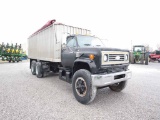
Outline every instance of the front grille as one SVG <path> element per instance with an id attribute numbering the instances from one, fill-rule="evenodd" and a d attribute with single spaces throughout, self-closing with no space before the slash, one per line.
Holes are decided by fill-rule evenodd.
<path id="1" fill-rule="evenodd" d="M 125 61 L 125 54 L 108 54 L 108 61 Z"/>
<path id="2" fill-rule="evenodd" d="M 129 53 L 124 51 L 125 52 L 121 51 L 102 51 L 102 60 L 101 58 L 102 62 L 101 60 L 101 65 L 111 65 L 122 64 L 129 63 Z M 107 56 L 108 60 L 107 58 L 107 61 L 104 61 L 104 56 Z M 126 54 L 127 56 L 127 61 L 126 58 Z"/>

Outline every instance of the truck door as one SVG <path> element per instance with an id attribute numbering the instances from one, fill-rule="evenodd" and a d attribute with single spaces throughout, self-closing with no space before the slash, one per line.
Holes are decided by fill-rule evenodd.
<path id="1" fill-rule="evenodd" d="M 71 37 L 67 37 L 67 39 L 66 48 L 64 49 L 62 49 L 62 54 L 61 59 L 63 67 L 65 67 L 72 68 L 75 60 L 76 58 L 77 43 L 76 38 L 75 36 L 69 36 Z"/>

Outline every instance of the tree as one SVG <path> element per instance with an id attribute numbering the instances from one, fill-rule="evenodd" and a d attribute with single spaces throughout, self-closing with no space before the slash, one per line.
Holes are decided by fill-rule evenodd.
<path id="1" fill-rule="evenodd" d="M 147 52 L 153 52 L 153 48 L 148 45 L 150 44 L 145 44 L 147 45 L 144 45 Z"/>
<path id="2" fill-rule="evenodd" d="M 160 50 L 160 43 L 158 43 L 157 46 L 157 50 Z"/>

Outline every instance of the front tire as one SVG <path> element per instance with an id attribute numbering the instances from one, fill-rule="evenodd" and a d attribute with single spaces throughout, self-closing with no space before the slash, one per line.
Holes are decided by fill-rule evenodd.
<path id="1" fill-rule="evenodd" d="M 127 81 L 122 81 L 122 82 L 111 85 L 109 87 L 112 91 L 119 92 L 121 91 L 126 87 Z"/>
<path id="2" fill-rule="evenodd" d="M 92 82 L 91 73 L 87 70 L 83 69 L 79 69 L 81 70 L 76 71 L 73 76 L 72 83 L 72 85 L 73 93 L 78 102 L 82 103 L 83 104 L 87 104 L 93 101 L 96 95 L 97 89 L 96 87 L 92 86 Z"/>

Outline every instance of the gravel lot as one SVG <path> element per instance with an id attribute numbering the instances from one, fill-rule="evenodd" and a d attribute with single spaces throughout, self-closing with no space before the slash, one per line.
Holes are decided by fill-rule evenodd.
<path id="1" fill-rule="evenodd" d="M 149 66 L 136 64 L 137 65 L 130 65 L 130 69 L 132 70 L 133 74 L 132 79 L 128 81 L 128 85 L 122 92 L 118 93 L 112 91 L 108 88 L 98 90 L 97 95 L 95 99 L 91 104 L 87 105 L 83 105 L 77 102 L 72 93 L 71 85 L 65 82 L 58 79 L 58 75 L 52 73 L 47 77 L 41 79 L 36 77 L 31 74 L 29 67 L 29 62 L 21 62 L 19 63 L 0 63 L 0 120 L 21 120 L 19 119 L 28 120 L 32 119 L 47 120 L 57 120 L 61 119 L 72 120 L 89 120 L 99 119 L 110 120 L 160 120 L 160 63 L 152 63 L 151 62 Z"/>

